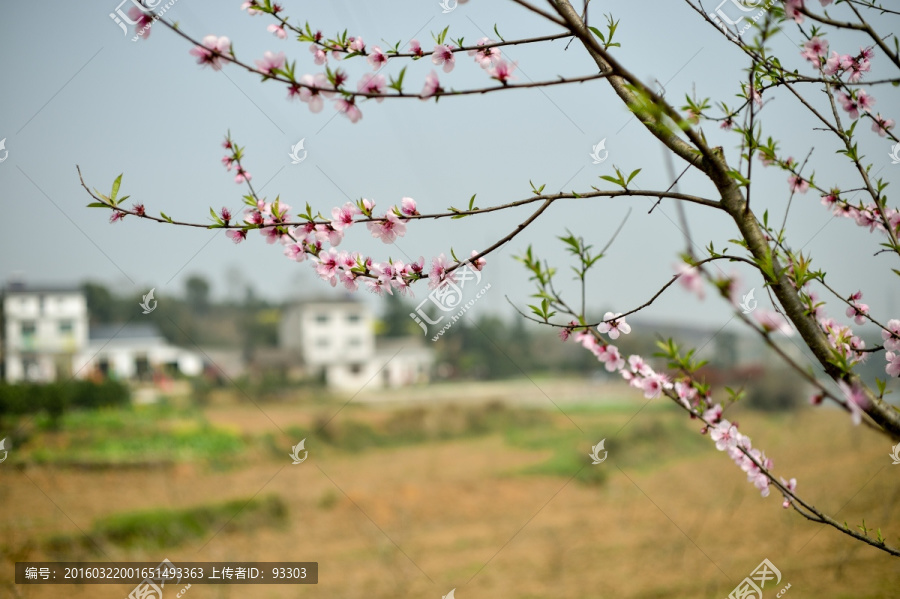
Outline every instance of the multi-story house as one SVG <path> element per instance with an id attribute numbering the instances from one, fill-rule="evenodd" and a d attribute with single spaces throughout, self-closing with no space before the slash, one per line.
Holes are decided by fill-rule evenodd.
<path id="1" fill-rule="evenodd" d="M 357 300 L 336 298 L 305 301 L 289 305 L 284 309 L 279 332 L 279 344 L 283 352 L 295 355 L 308 375 L 321 375 L 329 387 L 347 391 L 357 391 L 365 387 L 388 387 L 428 381 L 433 360 L 433 352 L 421 346 L 420 340 L 409 340 L 408 347 L 394 348 L 375 344 L 375 319 L 368 305 Z"/>
<path id="2" fill-rule="evenodd" d="M 3 325 L 2 329 L 3 365 L 3 379 L 9 382 L 26 381 L 47 382 L 72 376 L 73 356 L 85 348 L 88 342 L 88 317 L 86 297 L 81 289 L 74 287 L 28 287 L 21 283 L 9 283 L 3 291 L 2 300 Z"/>

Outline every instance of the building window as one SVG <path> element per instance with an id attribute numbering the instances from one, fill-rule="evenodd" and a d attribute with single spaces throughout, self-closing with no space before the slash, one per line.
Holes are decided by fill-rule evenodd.
<path id="1" fill-rule="evenodd" d="M 347 321 L 351 323 L 357 323 L 361 321 L 362 319 L 361 315 L 357 313 L 352 313 L 347 316 Z"/>
<path id="2" fill-rule="evenodd" d="M 60 335 L 66 335 L 64 336 L 73 335 L 74 325 L 73 321 L 69 320 L 63 320 L 59 322 L 59 331 Z"/>
<path id="3" fill-rule="evenodd" d="M 320 313 L 315 316 L 315 320 L 317 323 L 324 324 L 328 322 L 329 320 L 329 315 L 325 313 Z"/>
<path id="4" fill-rule="evenodd" d="M 329 339 L 327 338 L 318 338 L 316 342 L 316 346 L 320 348 L 325 348 L 329 346 Z"/>
<path id="5" fill-rule="evenodd" d="M 21 326 L 21 333 L 23 337 L 33 337 L 36 333 L 36 325 L 35 321 L 26 320 L 28 321 L 22 321 Z"/>
<path id="6" fill-rule="evenodd" d="M 347 340 L 347 345 L 350 347 L 358 347 L 362 344 L 362 340 L 360 338 L 356 337 L 352 337 Z"/>
<path id="7" fill-rule="evenodd" d="M 357 363 L 353 364 L 352 363 L 349 367 L 350 372 L 355 375 L 360 374 L 362 371 L 362 365 Z"/>

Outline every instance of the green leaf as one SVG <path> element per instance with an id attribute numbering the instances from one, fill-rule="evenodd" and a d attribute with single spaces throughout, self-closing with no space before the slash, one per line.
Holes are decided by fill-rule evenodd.
<path id="1" fill-rule="evenodd" d="M 606 43 L 606 39 L 602 32 L 598 29 L 595 27 L 591 26 L 590 28 L 589 26 L 590 31 L 602 42 L 605 44 Z"/>
<path id="2" fill-rule="evenodd" d="M 101 207 L 105 208 L 110 206 L 109 205 L 101 202 L 92 202 L 87 205 L 87 207 Z"/>
<path id="3" fill-rule="evenodd" d="M 173 223 L 173 219 L 161 211 L 160 214 L 163 219 L 170 223 Z"/>
<path id="4" fill-rule="evenodd" d="M 120 186 L 123 174 L 120 174 L 115 180 L 113 184 L 112 189 L 110 196 L 111 202 L 116 203 L 116 197 L 118 193 Z"/>

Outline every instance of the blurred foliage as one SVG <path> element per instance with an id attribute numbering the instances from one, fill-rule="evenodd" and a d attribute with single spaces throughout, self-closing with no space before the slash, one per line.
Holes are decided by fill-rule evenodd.
<path id="1" fill-rule="evenodd" d="M 123 548 L 171 549 L 187 542 L 205 537 L 220 530 L 224 532 L 250 531 L 265 527 L 278 528 L 288 521 L 288 506 L 280 497 L 272 495 L 264 498 L 239 499 L 216 504 L 180 509 L 157 509 L 106 516 L 95 521 L 88 535 L 81 533 L 57 535 L 47 540 L 45 544 L 47 551 L 58 559 L 86 553 L 96 555 L 104 555 L 103 546 L 110 545 Z"/>
<path id="2" fill-rule="evenodd" d="M 75 381 L 40 384 L 29 383 L 23 384 L 14 384 L 0 383 L 0 426 L 6 417 L 43 413 L 48 416 L 51 428 L 58 428 L 62 417 L 67 412 L 74 409 L 95 409 L 105 407 L 127 405 L 130 401 L 130 392 L 127 386 L 119 382 L 111 380 L 97 383 L 90 381 Z"/>
<path id="3" fill-rule="evenodd" d="M 156 405 L 119 409 L 107 409 L 92 411 L 77 411 L 67 414 L 55 427 L 66 435 L 52 444 L 42 443 L 32 450 L 19 454 L 36 463 L 50 463 L 58 465 L 90 468 L 164 465 L 180 461 L 205 460 L 218 467 L 228 467 L 246 448 L 246 443 L 238 431 L 210 424 L 198 410 L 178 410 L 164 406 Z M 38 427 L 50 427 L 50 423 L 37 419 Z"/>
<path id="4" fill-rule="evenodd" d="M 809 394 L 806 384 L 797 372 L 785 367 L 769 370 L 765 376 L 753 379 L 746 386 L 746 396 L 744 402 L 746 406 L 752 409 L 771 412 L 795 410 L 807 401 Z"/>

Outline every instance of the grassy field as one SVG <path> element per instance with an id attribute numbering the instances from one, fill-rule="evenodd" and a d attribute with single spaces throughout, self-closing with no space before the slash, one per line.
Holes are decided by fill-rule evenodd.
<path id="1" fill-rule="evenodd" d="M 455 598 L 600 598 L 724 597 L 766 557 L 781 570 L 787 597 L 879 598 L 900 596 L 900 561 L 782 508 L 780 494 L 762 499 L 745 477 L 684 415 L 659 400 L 649 402 L 618 387 L 541 381 L 539 394 L 533 384 L 435 387 L 403 394 L 387 405 L 376 395 L 352 401 L 292 400 L 254 405 L 246 400 L 214 401 L 204 408 L 153 406 L 68 414 L 57 431 L 36 418 L 0 470 L 0 597 L 122 598 L 132 590 L 128 585 L 13 587 L 13 563 L 22 560 L 147 561 L 318 561 L 319 585 L 191 586 L 185 598 L 307 597 L 348 598 L 441 597 L 456 587 Z M 890 543 L 900 545 L 900 467 L 891 466 L 889 440 L 849 425 L 849 417 L 835 410 L 806 408 L 787 414 L 758 414 L 735 407 L 729 414 L 775 462 L 775 473 L 798 479 L 802 496 L 840 521 L 880 528 Z M 609 453 L 606 462 L 593 466 L 587 453 L 602 438 Z M 290 448 L 304 437 L 310 459 L 292 466 Z"/>

